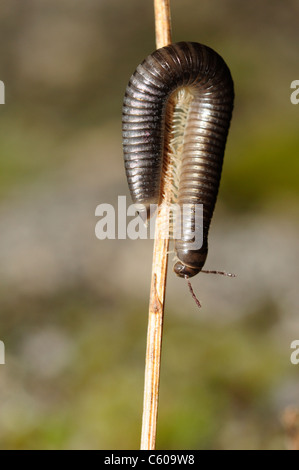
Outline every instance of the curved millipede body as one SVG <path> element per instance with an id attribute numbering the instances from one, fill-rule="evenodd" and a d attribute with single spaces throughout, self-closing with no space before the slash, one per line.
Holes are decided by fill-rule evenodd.
<path id="1" fill-rule="evenodd" d="M 192 205 L 203 204 L 203 242 L 200 249 L 190 249 L 190 228 L 193 232 L 200 229 L 191 210 L 189 215 L 190 219 L 180 239 L 175 240 L 175 248 L 178 260 L 174 267 L 176 274 L 181 277 L 192 277 L 202 269 L 207 256 L 208 244 L 208 233 L 211 219 L 216 201 L 221 174 L 225 146 L 232 113 L 234 96 L 233 83 L 229 69 L 222 58 L 209 47 L 194 42 L 180 42 L 157 50 L 145 59 L 132 76 L 126 90 L 123 107 L 123 143 L 126 174 L 133 202 L 146 205 L 157 204 L 159 199 L 163 164 L 163 153 L 165 134 L 165 118 L 170 97 L 182 89 L 188 96 L 188 104 L 185 119 L 181 155 L 174 155 L 174 161 L 178 160 L 179 175 L 177 187 L 178 191 L 176 202 L 181 206 L 185 204 Z"/>

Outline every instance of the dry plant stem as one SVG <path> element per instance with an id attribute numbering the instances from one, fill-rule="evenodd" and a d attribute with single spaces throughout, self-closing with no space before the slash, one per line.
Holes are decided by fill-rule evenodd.
<path id="1" fill-rule="evenodd" d="M 155 450 L 157 418 L 161 354 L 164 305 L 167 269 L 167 261 L 168 241 L 159 237 L 159 232 L 158 215 L 157 219 L 155 237 L 153 259 L 152 280 L 150 294 L 150 300 L 148 324 L 146 357 L 144 391 L 143 414 L 142 423 L 141 450 Z"/>
<path id="2" fill-rule="evenodd" d="M 165 226 L 169 221 L 169 205 L 171 198 L 172 185 L 170 180 L 166 179 L 168 162 L 167 153 L 168 144 L 166 140 L 164 151 L 164 165 L 160 199 L 156 221 L 150 296 L 145 371 L 144 396 L 142 424 L 141 445 L 141 450 L 155 450 L 158 405 L 160 370 L 163 323 L 167 268 L 169 239 L 165 237 Z M 158 49 L 171 43 L 171 34 L 170 7 L 169 0 L 154 0 L 155 12 L 156 38 L 156 45 Z M 171 119 L 171 112 L 169 112 L 167 119 Z"/>
<path id="3" fill-rule="evenodd" d="M 166 46 L 171 43 L 171 27 L 170 4 L 170 0 L 154 0 L 155 18 L 156 43 L 157 49 Z"/>

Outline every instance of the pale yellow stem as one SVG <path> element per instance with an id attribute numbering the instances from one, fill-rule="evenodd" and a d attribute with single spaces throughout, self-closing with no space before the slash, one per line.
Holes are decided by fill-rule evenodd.
<path id="1" fill-rule="evenodd" d="M 166 175 L 170 174 L 167 170 L 168 161 L 167 154 L 168 149 L 166 136 L 164 152 L 164 165 L 163 178 L 161 182 L 161 191 L 155 230 L 155 237 L 153 253 L 152 276 L 150 294 L 145 372 L 144 396 L 142 426 L 141 445 L 141 450 L 155 450 L 158 406 L 160 372 L 162 337 L 167 268 L 169 239 L 165 235 L 165 226 L 168 226 L 169 220 L 169 204 L 171 200 L 171 195 L 172 187 L 171 182 Z M 156 41 L 157 48 L 163 47 L 171 43 L 171 33 L 170 4 L 169 0 L 154 0 L 155 11 Z M 167 114 L 167 119 L 171 118 L 171 110 Z"/>

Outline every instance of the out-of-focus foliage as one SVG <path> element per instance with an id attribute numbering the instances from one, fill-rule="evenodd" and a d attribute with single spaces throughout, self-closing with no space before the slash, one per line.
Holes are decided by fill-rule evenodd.
<path id="1" fill-rule="evenodd" d="M 6 86 L 6 104 L 0 107 L 0 338 L 6 345 L 6 366 L 0 366 L 0 449 L 138 448 L 140 435 L 148 296 L 151 262 L 151 242 L 119 240 L 98 241 L 94 234 L 96 205 L 104 202 L 117 204 L 117 195 L 128 194 L 123 168 L 121 142 L 121 107 L 125 87 L 137 64 L 155 48 L 152 1 L 89 0 L 78 2 L 70 0 L 4 0 L 0 10 L 0 78 Z M 211 231 L 208 267 L 235 271 L 237 279 L 197 276 L 192 283 L 204 306 L 198 311 L 184 283 L 169 271 L 165 322 L 158 433 L 158 448 L 276 449 L 285 447 L 285 435 L 279 418 L 288 405 L 298 406 L 298 366 L 290 364 L 290 342 L 299 337 L 298 253 L 298 119 L 299 107 L 290 103 L 290 83 L 299 78 L 298 0 L 285 3 L 277 0 L 242 2 L 235 0 L 172 0 L 173 41 L 190 40 L 201 42 L 217 50 L 229 64 L 235 84 L 235 109 L 227 147 L 219 198 Z"/>

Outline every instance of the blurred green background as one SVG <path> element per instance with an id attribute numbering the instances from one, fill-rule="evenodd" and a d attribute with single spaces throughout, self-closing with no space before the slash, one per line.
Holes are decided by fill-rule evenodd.
<path id="1" fill-rule="evenodd" d="M 0 14 L 0 78 L 6 85 L 6 104 L 0 107 L 0 338 L 6 345 L 6 365 L 0 366 L 0 449 L 133 449 L 139 447 L 152 242 L 123 240 L 99 241 L 94 235 L 96 206 L 103 202 L 116 204 L 118 195 L 128 195 L 123 167 L 121 141 L 121 108 L 124 91 L 132 71 L 155 48 L 153 7 L 151 0 L 75 0 L 2 0 Z M 200 274 L 192 284 L 204 307 L 198 311 L 184 282 L 172 273 L 172 255 L 168 277 L 157 445 L 159 449 L 285 449 L 289 443 L 280 418 L 288 406 L 299 406 L 299 367 L 290 363 L 290 343 L 299 337 L 298 245 L 299 161 L 298 106 L 290 104 L 290 83 L 299 78 L 299 0 L 253 0 L 247 3 L 236 0 L 172 0 L 173 41 L 190 40 L 209 45 L 222 55 L 230 67 L 235 84 L 235 109 L 227 146 L 220 192 L 210 234 L 210 250 L 206 269 L 224 269 L 238 274 L 236 279 Z"/>

